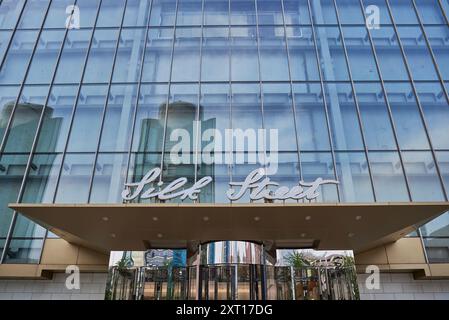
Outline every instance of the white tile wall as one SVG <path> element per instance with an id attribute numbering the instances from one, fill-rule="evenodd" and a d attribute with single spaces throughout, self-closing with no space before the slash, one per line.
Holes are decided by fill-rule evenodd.
<path id="1" fill-rule="evenodd" d="M 52 280 L 0 280 L 0 300 L 103 300 L 105 292 L 107 277 L 107 273 L 80 273 L 80 290 L 68 290 L 65 285 L 67 275 L 64 273 L 54 273 Z"/>
<path id="2" fill-rule="evenodd" d="M 358 274 L 358 281 L 361 300 L 443 300 L 449 300 L 449 280 L 414 280 L 412 273 L 381 273 L 380 280 L 380 288 L 376 290 L 368 290 L 365 283 L 368 274 Z"/>

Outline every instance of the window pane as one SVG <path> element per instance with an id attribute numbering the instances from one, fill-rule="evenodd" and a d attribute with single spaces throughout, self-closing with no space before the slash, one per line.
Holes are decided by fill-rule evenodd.
<path id="1" fill-rule="evenodd" d="M 333 0 L 312 0 L 314 1 L 309 1 L 311 8 L 314 21 L 315 24 L 337 24 L 337 19 L 334 5 Z"/>
<path id="2" fill-rule="evenodd" d="M 285 81 L 289 80 L 288 60 L 287 57 L 284 29 L 283 27 L 259 27 L 260 47 L 260 60 L 261 76 L 263 81 L 279 81 L 283 80 Z M 276 69 L 272 67 L 276 65 Z"/>
<path id="3" fill-rule="evenodd" d="M 100 0 L 77 0 L 77 5 L 79 8 L 82 16 L 81 17 L 81 27 L 92 27 L 94 26 L 98 11 L 99 4 Z"/>
<path id="4" fill-rule="evenodd" d="M 142 77 L 143 81 L 168 82 L 170 75 L 171 58 L 173 38 L 173 29 L 150 29 L 145 54 L 145 59 Z"/>
<path id="5" fill-rule="evenodd" d="M 390 5 L 394 19 L 396 24 L 419 24 L 412 2 L 412 0 L 403 0 L 399 1 L 388 1 Z"/>
<path id="6" fill-rule="evenodd" d="M 379 84 L 373 84 L 358 83 L 356 86 L 357 98 L 359 105 L 363 125 L 367 147 L 374 150 L 391 150 L 397 148 L 389 115 L 387 106 L 385 102 L 385 96 L 381 87 Z"/>
<path id="7" fill-rule="evenodd" d="M 204 0 L 204 25 L 229 25 L 229 0 Z"/>
<path id="8" fill-rule="evenodd" d="M 162 152 L 162 145 L 164 128 L 168 89 L 167 85 L 142 85 L 138 103 L 137 115 L 136 116 L 133 143 L 133 150 L 141 152 Z"/>
<path id="9" fill-rule="evenodd" d="M 425 238 L 424 242 L 429 263 L 449 263 L 449 238 Z"/>
<path id="10" fill-rule="evenodd" d="M 289 84 L 270 84 L 264 83 L 262 87 L 263 88 L 264 118 L 264 128 L 267 130 L 265 134 L 266 140 L 266 147 L 267 151 L 297 151 L 298 146 L 296 139 L 296 134 L 293 109 L 293 104 L 291 96 L 291 88 Z M 270 137 L 274 137 L 270 130 L 275 130 L 278 140 L 279 141 L 272 141 Z M 272 143 L 278 143 L 277 146 Z"/>
<path id="11" fill-rule="evenodd" d="M 67 37 L 61 55 L 56 74 L 55 83 L 80 83 L 85 60 L 91 37 L 92 31 L 88 30 L 79 30 L 73 29 L 68 31 Z"/>
<path id="12" fill-rule="evenodd" d="M 449 149 L 449 136 L 447 133 L 447 125 L 449 122 L 449 106 L 441 86 L 439 83 L 415 83 L 418 94 L 423 110 L 428 129 L 434 148 L 439 149 Z"/>
<path id="13" fill-rule="evenodd" d="M 259 68 L 258 61 L 257 40 L 255 28 L 231 28 L 231 72 L 233 81 L 259 81 Z"/>
<path id="14" fill-rule="evenodd" d="M 212 177 L 213 181 L 209 185 L 202 189 L 201 193 L 199 195 L 199 203 L 228 203 L 231 201 L 227 198 L 226 193 L 229 188 L 230 177 L 229 170 L 229 166 L 225 162 L 225 154 L 221 152 L 216 152 L 212 153 L 208 152 L 200 155 L 201 159 L 200 165 L 198 168 L 199 172 L 198 173 L 197 180 L 207 176 Z M 213 162 L 209 161 L 211 156 L 213 157 Z M 208 124 L 207 120 L 204 124 Z"/>
<path id="15" fill-rule="evenodd" d="M 329 119 L 334 146 L 335 150 L 363 150 L 364 148 L 356 105 L 354 99 L 354 94 L 351 85 L 347 84 L 343 84 L 327 83 L 325 87 L 325 95 L 327 102 L 329 115 Z"/>
<path id="16" fill-rule="evenodd" d="M 430 45 L 435 57 L 439 71 L 444 80 L 449 80 L 449 30 L 447 26 L 441 27 L 432 27 L 426 26 L 425 31 L 429 41 Z"/>
<path id="17" fill-rule="evenodd" d="M 62 154 L 47 153 L 49 154 L 37 154 L 33 156 L 32 163 L 25 183 L 23 195 L 21 202 L 24 203 L 52 203 L 55 193 L 57 180 L 61 166 Z"/>
<path id="18" fill-rule="evenodd" d="M 176 37 L 173 58 L 172 77 L 172 81 L 199 81 L 200 65 L 200 48 L 201 28 L 183 28 L 176 30 Z"/>
<path id="19" fill-rule="evenodd" d="M 397 135 L 400 147 L 403 149 L 429 149 L 429 144 L 415 97 L 412 89 L 410 83 L 386 83 L 385 87 L 390 105 Z"/>
<path id="20" fill-rule="evenodd" d="M 301 161 L 302 179 L 306 182 L 313 182 L 318 178 L 322 178 L 325 180 L 335 180 L 334 167 L 332 157 L 330 153 L 307 153 L 303 152 L 301 155 Z M 333 184 L 327 184 L 319 187 L 318 192 L 321 195 L 317 198 L 316 202 L 338 202 L 337 187 Z"/>
<path id="21" fill-rule="evenodd" d="M 110 78 L 116 47 L 118 35 L 118 29 L 109 29 L 105 30 L 97 29 L 94 34 L 83 80 L 84 83 L 108 83 Z"/>
<path id="22" fill-rule="evenodd" d="M 47 10 L 49 6 L 50 0 L 27 0 L 26 5 L 20 20 L 19 24 L 19 28 L 26 29 L 24 28 L 31 29 L 36 28 L 40 28 L 42 24 Z"/>
<path id="23" fill-rule="evenodd" d="M 25 171 L 26 166 L 28 159 L 28 155 L 3 155 L 0 159 L 0 190 L 3 190 L 0 194 L 0 237 L 6 237 L 10 224 L 13 212 L 8 206 L 8 204 L 17 202 L 18 195 Z"/>
<path id="24" fill-rule="evenodd" d="M 175 24 L 176 12 L 176 4 L 177 0 L 153 0 L 152 8 L 151 12 L 150 21 L 150 26 L 171 26 Z"/>
<path id="25" fill-rule="evenodd" d="M 435 164 L 431 152 L 402 152 L 404 166 L 408 180 L 413 201 L 444 201 L 444 198 L 440 181 L 437 174 Z"/>
<path id="26" fill-rule="evenodd" d="M 335 156 L 336 158 L 336 165 L 337 173 L 340 189 L 341 202 L 358 202 L 362 203 L 373 202 L 373 194 L 369 172 L 368 164 L 365 153 L 360 152 L 356 153 L 352 152 L 351 153 L 337 152 Z"/>
<path id="27" fill-rule="evenodd" d="M 0 61 L 2 61 L 7 50 L 8 46 L 12 33 L 11 31 L 0 31 Z"/>
<path id="28" fill-rule="evenodd" d="M 417 6 L 418 13 L 421 19 L 424 24 L 445 24 L 446 22 L 442 13 L 441 9 L 439 5 L 438 0 L 415 0 L 416 8 Z"/>
<path id="29" fill-rule="evenodd" d="M 53 86 L 51 94 L 50 94 L 42 124 L 38 137 L 36 151 L 39 152 L 61 152 L 64 150 L 67 138 L 73 107 L 75 104 L 78 86 Z"/>
<path id="30" fill-rule="evenodd" d="M 370 30 L 374 46 L 378 59 L 379 67 L 382 74 L 383 80 L 408 80 L 409 78 L 402 54 L 398 42 L 397 35 L 392 27 L 382 26 L 381 28 Z"/>
<path id="31" fill-rule="evenodd" d="M 66 9 L 70 6 L 73 5 L 75 0 L 52 0 L 51 3 L 44 26 L 46 28 L 66 28 L 66 21 L 70 14 L 71 13 L 66 13 Z"/>
<path id="32" fill-rule="evenodd" d="M 109 94 L 108 101 L 101 138 L 100 151 L 117 152 L 124 152 L 129 150 L 130 141 L 133 122 L 137 100 L 137 85 L 112 85 Z"/>
<path id="33" fill-rule="evenodd" d="M 0 84 L 20 84 L 24 79 L 27 67 L 31 57 L 38 33 L 37 31 L 17 31 L 13 37 L 12 42 L 0 71 Z"/>
<path id="34" fill-rule="evenodd" d="M 45 237 L 45 229 L 41 226 L 33 222 L 27 218 L 21 215 L 18 215 L 15 223 L 13 232 L 12 237 L 15 238 L 41 238 Z"/>
<path id="35" fill-rule="evenodd" d="M 422 227 L 421 228 L 422 235 L 425 237 L 449 237 L 449 213 L 445 213 Z"/>
<path id="36" fill-rule="evenodd" d="M 380 23 L 383 24 L 392 24 L 391 19 L 388 8 L 386 2 L 386 0 L 364 0 L 363 3 L 365 6 L 365 8 L 369 8 L 368 7 L 373 5 L 379 8 L 380 18 Z M 367 17 L 372 14 L 372 10 L 369 10 L 365 9 L 365 16 Z"/>
<path id="37" fill-rule="evenodd" d="M 222 136 L 220 141 L 218 141 L 219 137 L 217 137 L 217 142 L 221 143 L 225 136 L 225 130 L 231 128 L 230 117 L 230 89 L 229 84 L 201 84 L 201 90 L 200 113 L 202 121 L 206 122 L 204 125 L 208 126 L 208 128 L 212 127 L 218 130 Z M 224 144 L 222 144 L 222 151 L 224 150 Z"/>
<path id="38" fill-rule="evenodd" d="M 202 25 L 202 4 L 203 0 L 183 0 L 178 2 L 177 25 Z"/>
<path id="39" fill-rule="evenodd" d="M 64 31 L 46 30 L 41 33 L 35 53 L 32 60 L 26 81 L 26 83 L 37 84 L 48 84 L 51 82 L 56 66 L 57 58 L 61 49 L 65 33 Z"/>
<path id="40" fill-rule="evenodd" d="M 310 24 L 310 18 L 308 4 L 308 0 L 283 0 L 284 6 L 284 10 L 285 24 L 289 25 L 294 24 Z"/>
<path id="41" fill-rule="evenodd" d="M 100 8 L 97 24 L 96 27 L 119 27 L 121 24 L 124 8 L 125 0 L 109 0 L 107 1 L 103 1 Z"/>
<path id="42" fill-rule="evenodd" d="M 418 27 L 406 26 L 408 27 L 398 27 L 398 31 L 408 62 L 414 80 L 438 80 L 438 76 L 424 37 L 420 28 Z"/>
<path id="43" fill-rule="evenodd" d="M 267 174 L 270 179 L 274 182 L 279 183 L 280 186 L 285 186 L 291 188 L 298 185 L 301 180 L 300 173 L 300 164 L 298 160 L 298 153 L 284 152 L 279 154 L 278 164 L 271 163 L 267 170 Z M 276 200 L 273 202 L 280 203 L 297 203 L 299 200 L 290 199 L 285 200 Z M 275 186 L 272 190 L 276 190 Z"/>
<path id="44" fill-rule="evenodd" d="M 0 5 L 0 28 L 5 29 L 13 29 L 17 23 L 23 7 L 27 0 L 3 0 Z"/>
<path id="45" fill-rule="evenodd" d="M 41 252 L 43 244 L 43 240 L 39 239 L 28 239 L 24 240 L 20 239 L 13 239 L 10 244 L 5 257 L 5 263 L 10 264 L 35 264 L 39 263 L 40 257 Z"/>
<path id="46" fill-rule="evenodd" d="M 439 167 L 440 171 L 446 191 L 447 193 L 449 190 L 449 152 L 436 152 L 436 157 Z"/>
<path id="47" fill-rule="evenodd" d="M 308 150 L 330 150 L 329 136 L 325 108 L 320 84 L 293 84 L 293 91 L 296 109 L 296 121 L 299 143 L 301 151 Z"/>
<path id="48" fill-rule="evenodd" d="M 123 29 L 120 36 L 119 46 L 116 58 L 115 67 L 113 75 L 113 82 L 134 82 L 139 81 L 142 57 L 144 53 L 145 38 L 146 30 L 138 28 L 140 29 Z"/>
<path id="49" fill-rule="evenodd" d="M 359 1 L 355 0 L 338 0 L 336 1 L 340 19 L 340 23 L 345 24 L 365 24 L 365 19 L 362 10 L 362 8 Z"/>
<path id="50" fill-rule="evenodd" d="M 90 179 L 92 174 L 93 164 L 95 158 L 93 154 L 67 154 L 65 158 L 56 197 L 56 203 L 69 203 L 74 204 L 81 203 L 87 203 L 88 197 Z"/>
<path id="51" fill-rule="evenodd" d="M 230 70 L 229 63 L 230 65 L 229 56 L 230 52 L 229 43 L 229 28 L 203 28 L 203 40 L 201 73 L 201 81 L 229 81 Z"/>
<path id="52" fill-rule="evenodd" d="M 128 154 L 99 154 L 95 167 L 90 203 L 117 203 L 121 202 L 121 194 L 125 181 L 127 169 Z"/>
<path id="53" fill-rule="evenodd" d="M 292 80 L 304 81 L 305 80 L 320 80 L 319 76 L 316 53 L 315 49 L 313 36 L 311 28 L 305 27 L 287 27 L 286 31 L 289 50 L 291 75 Z"/>
<path id="54" fill-rule="evenodd" d="M 366 27 L 344 27 L 343 29 L 344 39 L 347 50 L 349 62 L 351 68 L 353 80 L 357 81 L 358 80 L 379 80 L 379 76 L 377 70 L 375 61 Z"/>
<path id="55" fill-rule="evenodd" d="M 373 180 L 376 196 L 378 202 L 408 202 L 409 200 L 403 172 L 398 153 L 394 152 L 369 152 L 369 159 L 372 172 Z"/>
<path id="56" fill-rule="evenodd" d="M 70 134 L 68 145 L 68 152 L 95 152 L 97 148 L 103 111 L 105 106 L 107 93 L 107 86 L 86 86 L 81 87 L 80 97 L 76 109 Z"/>
<path id="57" fill-rule="evenodd" d="M 255 130 L 263 128 L 262 121 L 262 112 L 261 105 L 260 88 L 259 84 L 232 84 L 232 129 L 240 129 L 244 131 L 248 129 Z M 241 152 L 244 151 L 257 151 L 256 146 L 252 145 L 250 146 L 244 146 L 245 150 L 240 150 L 244 148 L 240 148 L 235 150 Z"/>
<path id="58" fill-rule="evenodd" d="M 124 19 L 123 26 L 127 27 L 132 26 L 147 26 L 151 7 L 151 0 L 128 0 L 127 5 L 125 11 L 125 15 Z"/>
<path id="59" fill-rule="evenodd" d="M 256 24 L 256 17 L 255 0 L 230 0 L 231 20 L 231 25 L 237 25 Z"/>
<path id="60" fill-rule="evenodd" d="M 12 114 L 13 109 L 15 105 L 19 91 L 19 86 L 0 86 L 0 141 L 2 141 L 9 120 Z"/>
<path id="61" fill-rule="evenodd" d="M 340 33 L 338 27 L 317 27 L 316 30 L 317 44 L 321 66 L 322 66 L 323 76 L 325 80 L 333 81 L 334 80 L 349 80 L 348 72 L 344 50 L 342 45 Z"/>
<path id="62" fill-rule="evenodd" d="M 8 135 L 4 152 L 30 152 L 36 132 L 40 117 L 43 110 L 48 92 L 48 86 L 26 86 L 23 90 L 20 98 L 15 110 L 13 120 Z"/>
<path id="63" fill-rule="evenodd" d="M 441 0 L 441 2 L 440 2 L 447 17 L 448 15 L 449 17 L 449 0 Z"/>
<path id="64" fill-rule="evenodd" d="M 257 4 L 258 24 L 261 25 L 272 25 L 274 24 L 279 25 L 283 25 L 283 18 L 282 11 L 281 0 L 256 0 Z"/>

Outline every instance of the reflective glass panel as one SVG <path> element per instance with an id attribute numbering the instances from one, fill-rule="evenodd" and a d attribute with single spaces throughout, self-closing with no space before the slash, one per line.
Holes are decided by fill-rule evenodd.
<path id="1" fill-rule="evenodd" d="M 94 33 L 87 63 L 83 80 L 84 83 L 108 83 L 111 76 L 115 52 L 116 52 L 117 40 L 119 32 L 117 29 L 97 29 Z"/>
<path id="2" fill-rule="evenodd" d="M 36 132 L 45 103 L 48 92 L 48 86 L 24 86 L 21 96 L 18 103 L 15 108 L 13 119 L 9 130 L 4 152 L 30 152 Z"/>
<path id="3" fill-rule="evenodd" d="M 94 154 L 66 154 L 62 168 L 61 176 L 57 190 L 55 203 L 69 203 L 73 204 L 82 203 L 87 203 L 89 190 L 89 185 L 93 171 L 94 161 L 95 157 Z"/>
<path id="4" fill-rule="evenodd" d="M 78 100 L 74 115 L 72 127 L 70 133 L 67 150 L 70 152 L 95 152 L 97 148 L 103 111 L 106 103 L 107 90 L 107 86 L 90 86 L 86 85 L 81 88 L 80 96 Z"/>
<path id="5" fill-rule="evenodd" d="M 395 202 L 410 202 L 407 190 L 405 180 L 401 163 L 397 152 L 370 152 L 369 157 L 376 197 L 378 202 L 386 202 L 390 201 Z"/>
<path id="6" fill-rule="evenodd" d="M 104 123 L 102 131 L 100 146 L 100 151 L 117 152 L 124 152 L 129 150 L 133 122 L 136 108 L 137 98 L 137 91 L 138 89 L 136 85 L 112 85 L 109 93 L 106 111 L 104 118 Z"/>
<path id="7" fill-rule="evenodd" d="M 296 84 L 293 85 L 293 91 L 296 110 L 296 123 L 300 149 L 301 151 L 310 150 L 330 150 L 329 136 L 326 113 L 321 87 L 319 84 Z M 290 140 L 293 140 L 291 136 Z"/>
<path id="8" fill-rule="evenodd" d="M 4 60 L 0 70 L 0 84 L 18 84 L 23 81 L 30 59 L 32 55 L 34 46 L 37 39 L 38 31 L 34 31 L 20 30 L 15 33 L 10 47 Z"/>
<path id="9" fill-rule="evenodd" d="M 444 198 L 441 186 L 441 182 L 438 177 L 433 157 L 431 152 L 403 152 L 402 155 L 405 169 L 413 201 L 444 201 Z"/>
<path id="10" fill-rule="evenodd" d="M 359 152 L 337 152 L 335 156 L 336 160 L 336 167 L 339 184 L 340 196 L 342 202 L 354 202 L 365 203 L 374 201 L 372 187 L 369 172 L 368 164 L 365 153 Z"/>

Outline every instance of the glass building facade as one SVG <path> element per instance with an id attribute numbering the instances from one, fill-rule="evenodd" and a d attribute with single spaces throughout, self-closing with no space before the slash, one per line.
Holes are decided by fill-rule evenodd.
<path id="1" fill-rule="evenodd" d="M 1 263 L 39 263 L 44 240 L 55 235 L 8 208 L 8 203 L 120 203 L 124 182 L 139 181 L 149 169 L 160 166 L 165 184 L 180 176 L 187 177 L 190 185 L 204 176 L 212 176 L 215 181 L 200 196 L 199 202 L 227 203 L 226 192 L 230 181 L 241 181 L 258 164 L 246 163 L 202 163 L 205 144 L 197 142 L 205 129 L 276 129 L 279 133 L 278 167 L 273 179 L 283 185 L 292 186 L 300 180 L 310 181 L 319 177 L 338 180 L 340 185 L 323 185 L 318 202 L 435 202 L 448 200 L 449 184 L 449 0 L 50 0 L 2 0 L 0 6 L 0 243 Z M 446 214 L 409 235 L 421 237 L 426 247 L 428 262 L 449 262 L 449 218 Z M 192 133 L 188 161 L 180 166 L 168 156 L 174 144 L 170 138 L 177 128 L 185 128 Z M 65 28 L 70 4 L 79 7 L 80 28 Z M 373 5 L 379 9 L 380 26 L 366 25 L 366 19 Z M 232 149 L 231 157 L 250 157 L 255 150 L 246 146 L 241 150 Z M 214 149 L 215 159 L 226 157 L 224 150 Z M 193 120 L 201 124 L 201 131 L 192 126 Z"/>

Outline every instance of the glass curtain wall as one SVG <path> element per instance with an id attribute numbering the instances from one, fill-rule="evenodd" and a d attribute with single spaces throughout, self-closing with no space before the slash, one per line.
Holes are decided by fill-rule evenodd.
<path id="1" fill-rule="evenodd" d="M 53 235 L 7 208 L 7 203 L 117 203 L 125 181 L 138 181 L 151 168 L 162 167 L 161 180 L 167 183 L 180 176 L 187 176 L 189 185 L 206 175 L 215 180 L 201 196 L 200 202 L 230 202 L 225 195 L 229 182 L 243 180 L 252 169 L 261 167 L 256 155 L 270 153 L 270 143 L 257 150 L 247 144 L 226 150 L 224 130 L 277 129 L 279 137 L 277 167 L 271 179 L 288 186 L 320 177 L 340 180 L 340 186 L 323 186 L 318 202 L 446 201 L 449 184 L 449 137 L 446 132 L 449 119 L 448 3 L 442 0 L 130 0 L 3 0 L 0 5 L 0 210 L 0 247 L 2 263 L 38 263 L 44 238 Z M 421 229 L 431 261 L 449 261 L 447 220 L 444 216 Z M 179 138 L 177 128 L 189 134 L 187 156 L 180 165 L 171 153 Z M 66 29 L 66 7 L 76 5 L 80 14 L 80 28 Z M 368 6 L 376 5 L 380 14 L 380 27 L 367 28 Z"/>

